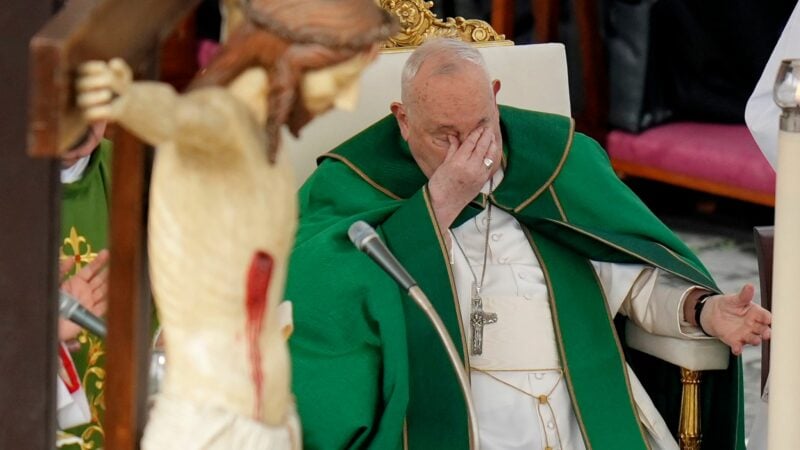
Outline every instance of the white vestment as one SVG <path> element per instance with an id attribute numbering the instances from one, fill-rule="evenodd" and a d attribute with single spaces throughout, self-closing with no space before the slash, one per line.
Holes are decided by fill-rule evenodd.
<path id="1" fill-rule="evenodd" d="M 765 67 L 759 80 L 746 105 L 745 112 L 745 121 L 755 141 L 772 167 L 776 168 L 777 163 L 779 120 L 781 110 L 773 99 L 773 89 L 781 62 L 785 59 L 800 58 L 800 2 L 795 7 Z"/>
<path id="2" fill-rule="evenodd" d="M 483 327 L 483 354 L 470 356 L 471 388 L 476 408 L 482 449 L 585 449 L 584 444 L 565 381 L 563 377 L 544 274 L 518 222 L 512 216 L 493 206 L 489 233 L 487 267 L 481 293 L 484 312 L 497 314 L 497 322 Z M 611 317 L 621 312 L 649 333 L 682 338 L 707 338 L 701 331 L 682 320 L 683 302 L 687 293 L 696 287 L 687 282 L 661 270 L 645 265 L 592 262 L 604 289 Z M 463 325 L 468 345 L 471 341 L 470 316 L 472 283 L 476 277 L 480 283 L 486 238 L 487 209 L 451 231 L 451 258 Z M 678 449 L 675 439 L 632 370 L 628 366 L 628 375 L 638 414 L 646 430 L 651 447 L 655 449 Z M 495 187 L 502 180 L 502 170 L 494 176 Z M 539 400 L 542 395 L 548 396 L 546 403 Z"/>

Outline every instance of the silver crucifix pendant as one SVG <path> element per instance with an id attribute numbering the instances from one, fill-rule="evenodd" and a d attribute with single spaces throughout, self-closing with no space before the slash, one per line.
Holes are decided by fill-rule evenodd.
<path id="1" fill-rule="evenodd" d="M 488 313 L 483 311 L 482 300 L 479 289 L 475 283 L 472 284 L 471 307 L 470 322 L 472 334 L 471 351 L 471 355 L 481 355 L 483 342 L 483 329 L 485 325 L 496 323 L 498 319 L 496 313 Z"/>

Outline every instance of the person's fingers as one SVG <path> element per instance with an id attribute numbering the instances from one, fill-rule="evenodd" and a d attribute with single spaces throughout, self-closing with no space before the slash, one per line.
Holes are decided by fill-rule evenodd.
<path id="1" fill-rule="evenodd" d="M 494 134 L 489 131 L 488 129 L 484 129 L 476 144 L 476 150 L 477 156 L 483 159 L 488 158 L 493 159 L 491 153 L 492 147 L 494 140 Z"/>
<path id="2" fill-rule="evenodd" d="M 767 340 L 771 339 L 771 328 L 768 328 L 761 333 L 761 336 L 763 340 Z"/>
<path id="3" fill-rule="evenodd" d="M 76 339 L 70 339 L 64 342 L 66 346 L 68 351 L 73 353 L 79 351 L 81 347 L 81 343 Z"/>
<path id="4" fill-rule="evenodd" d="M 104 269 L 109 259 L 109 251 L 104 249 L 99 252 L 94 259 L 81 269 L 76 275 L 87 282 L 89 282 L 103 269 Z"/>
<path id="5" fill-rule="evenodd" d="M 104 316 L 107 311 L 108 307 L 108 303 L 106 295 L 99 295 L 95 300 L 93 304 L 90 308 L 91 312 L 100 317 Z"/>
<path id="6" fill-rule="evenodd" d="M 89 282 L 89 286 L 93 292 L 103 288 L 107 283 L 109 272 L 106 267 L 102 267 L 100 271 L 93 276 Z"/>
<path id="7" fill-rule="evenodd" d="M 475 153 L 476 146 L 479 140 L 484 132 L 485 128 L 479 127 L 472 131 L 468 134 L 466 139 L 462 143 L 460 149 L 465 155 L 468 159 L 473 157 Z M 483 160 L 482 156 L 480 159 Z"/>
<path id="8" fill-rule="evenodd" d="M 750 324 L 749 325 L 752 332 L 759 335 L 763 334 L 765 330 L 766 330 L 770 327 L 768 325 L 761 322 L 753 321 L 752 320 Z"/>
<path id="9" fill-rule="evenodd" d="M 754 321 L 767 325 L 771 324 L 771 313 L 762 307 L 753 308 L 752 313 L 751 313 L 753 317 Z"/>
<path id="10" fill-rule="evenodd" d="M 59 261 L 59 278 L 60 282 L 63 282 L 65 278 L 75 265 L 75 259 L 70 257 L 69 258 L 61 259 Z"/>
<path id="11" fill-rule="evenodd" d="M 755 290 L 752 284 L 746 283 L 742 288 L 735 299 L 737 304 L 740 306 L 746 306 L 751 303 L 754 297 Z"/>
<path id="12" fill-rule="evenodd" d="M 92 291 L 93 297 L 98 301 L 107 301 L 107 298 L 109 290 L 108 275 L 108 271 L 104 271 L 100 274 L 93 280 L 93 284 L 97 279 L 97 283 L 92 287 Z"/>
<path id="13" fill-rule="evenodd" d="M 746 338 L 746 343 L 750 344 L 751 345 L 757 345 L 761 344 L 762 339 L 760 334 L 750 333 Z"/>
<path id="14" fill-rule="evenodd" d="M 454 136 L 448 135 L 448 139 L 449 145 L 446 155 L 445 160 L 447 160 L 451 159 L 454 154 L 455 154 L 459 147 L 459 143 L 458 141 Z"/>

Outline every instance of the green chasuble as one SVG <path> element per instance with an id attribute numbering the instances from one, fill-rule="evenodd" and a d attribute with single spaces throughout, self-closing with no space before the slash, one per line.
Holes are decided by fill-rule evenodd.
<path id="1" fill-rule="evenodd" d="M 294 303 L 295 330 L 290 342 L 293 365 L 293 383 L 307 448 L 468 449 L 469 435 L 464 404 L 455 374 L 431 324 L 388 276 L 350 243 L 345 232 L 355 220 L 364 220 L 373 225 L 432 301 L 468 367 L 466 333 L 460 321 L 453 280 L 443 236 L 434 219 L 424 175 L 418 168 L 390 115 L 319 159 L 321 164 L 300 190 L 301 220 L 290 268 L 286 297 Z M 478 198 L 462 212 L 459 221 L 466 220 L 490 202 L 514 216 L 522 226 L 545 274 L 562 364 L 578 421 L 588 449 L 647 449 L 624 367 L 625 360 L 632 366 L 672 431 L 677 432 L 680 402 L 680 368 L 626 347 L 621 320 L 609 316 L 603 293 L 589 260 L 648 263 L 712 290 L 718 290 L 704 267 L 677 237 L 667 229 L 615 175 L 602 148 L 592 140 L 573 131 L 573 122 L 567 117 L 500 107 L 504 149 L 504 179 L 491 196 Z M 732 356 L 728 370 L 705 372 L 702 384 L 703 446 L 715 449 L 744 449 L 740 360 Z"/>
<path id="2" fill-rule="evenodd" d="M 60 251 L 60 259 L 75 259 L 75 265 L 71 275 L 94 259 L 99 251 L 108 247 L 109 211 L 111 180 L 111 160 L 112 150 L 110 141 L 102 140 L 98 148 L 92 153 L 90 161 L 79 181 L 62 185 L 62 237 Z M 77 337 L 81 350 L 71 353 L 82 385 L 86 393 L 92 416 L 91 423 L 66 430 L 64 432 L 81 438 L 84 443 L 61 446 L 67 449 L 103 449 L 103 436 L 102 422 L 105 409 L 104 387 L 105 379 L 105 342 L 94 335 L 84 330 Z"/>

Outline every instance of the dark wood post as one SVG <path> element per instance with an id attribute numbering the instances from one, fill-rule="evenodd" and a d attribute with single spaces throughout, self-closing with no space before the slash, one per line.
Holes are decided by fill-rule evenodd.
<path id="1" fill-rule="evenodd" d="M 0 149 L 0 289 L 0 361 L 3 386 L 0 390 L 0 409 L 4 417 L 0 422 L 0 449 L 52 450 L 55 438 L 56 323 L 57 246 L 60 188 L 57 162 L 53 160 L 35 160 L 27 157 L 25 140 L 28 78 L 28 40 L 52 14 L 52 0 L 5 0 L 0 11 Z"/>

